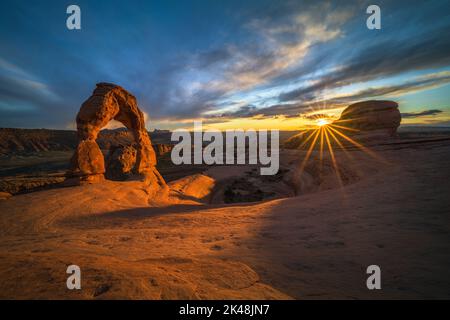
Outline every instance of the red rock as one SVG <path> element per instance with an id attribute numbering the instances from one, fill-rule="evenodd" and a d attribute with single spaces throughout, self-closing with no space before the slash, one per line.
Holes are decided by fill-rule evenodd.
<path id="1" fill-rule="evenodd" d="M 6 200 L 12 197 L 12 195 L 10 193 L 6 192 L 0 192 L 0 200 Z"/>
<path id="2" fill-rule="evenodd" d="M 108 179 L 115 180 L 124 180 L 132 173 L 136 163 L 136 159 L 137 151 L 135 147 L 130 145 L 131 146 L 121 146 L 110 149 L 107 162 L 106 169 L 106 175 Z"/>
<path id="3" fill-rule="evenodd" d="M 362 131 L 383 130 L 387 135 L 391 136 L 395 134 L 401 122 L 401 117 L 397 103 L 392 101 L 371 100 L 356 103 L 349 106 L 343 111 L 339 119 L 332 123 L 352 128 Z"/>
<path id="4" fill-rule="evenodd" d="M 171 152 L 173 148 L 173 145 L 169 144 L 156 144 L 152 146 L 155 150 L 158 156 L 160 157 L 166 154 Z"/>
<path id="5" fill-rule="evenodd" d="M 341 126 L 336 128 L 348 135 L 354 136 L 360 141 L 375 141 L 379 139 L 384 139 L 389 138 L 395 135 L 400 124 L 401 120 L 401 115 L 398 108 L 398 103 L 391 101 L 382 101 L 373 100 L 369 101 L 364 101 L 349 105 L 341 114 L 340 118 L 331 124 Z M 306 139 L 316 132 L 314 127 L 314 129 L 304 131 L 291 137 L 284 142 L 283 146 L 288 149 L 306 148 L 310 145 L 304 143 Z M 345 127 L 356 130 L 346 130 L 341 127 Z M 344 139 L 341 143 L 347 143 Z"/>
<path id="6" fill-rule="evenodd" d="M 121 87 L 113 84 L 105 83 L 98 83 L 93 93 L 82 105 L 76 119 L 77 123 L 78 136 L 79 142 L 72 160 L 72 166 L 70 174 L 79 177 L 80 181 L 86 181 L 91 183 L 101 181 L 105 171 L 104 159 L 96 140 L 101 129 L 103 128 L 113 119 L 124 124 L 133 134 L 136 151 L 136 159 L 132 172 L 139 175 L 147 181 L 154 179 L 157 185 L 165 185 L 165 181 L 159 174 L 156 169 L 156 156 L 146 129 L 143 114 L 139 108 L 135 97 L 127 91 Z"/>
<path id="7" fill-rule="evenodd" d="M 83 176 L 88 175 L 103 174 L 105 171 L 105 167 L 103 155 L 100 149 L 95 140 L 81 140 L 78 145 L 74 154 L 71 161 L 74 171 Z"/>

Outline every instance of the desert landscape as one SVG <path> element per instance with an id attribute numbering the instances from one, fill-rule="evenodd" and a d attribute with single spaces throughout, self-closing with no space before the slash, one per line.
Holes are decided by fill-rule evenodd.
<path id="1" fill-rule="evenodd" d="M 450 2 L 446 0 L 372 2 L 367 0 L 349 1 L 268 0 L 242 1 L 81 1 L 74 3 L 23 0 L 6 2 L 0 18 L 0 300 L 159 300 L 140 304 L 153 313 L 158 307 L 167 316 L 212 316 L 225 317 L 226 300 L 236 300 L 237 316 L 277 318 L 281 311 L 304 315 L 302 300 L 450 300 Z"/>
<path id="2" fill-rule="evenodd" d="M 166 132 L 151 132 L 158 161 L 157 167 L 168 187 L 155 188 L 154 182 L 129 176 L 118 179 L 68 183 L 72 178 L 67 173 L 77 141 L 75 132 L 34 131 L 2 129 L 2 181 L 0 261 L 1 299 L 323 299 L 411 299 L 450 298 L 450 221 L 449 180 L 450 131 L 442 129 L 397 128 L 401 120 L 395 102 L 369 101 L 346 109 L 339 120 L 313 130 L 283 133 L 281 137 L 280 170 L 276 176 L 259 176 L 254 165 L 176 166 L 170 163 L 170 134 Z M 133 139 L 125 129 L 101 131 L 98 142 L 107 160 L 113 156 Z M 383 289 L 378 291 L 367 291 L 365 268 L 374 263 L 383 270 Z M 65 285 L 67 265 L 78 264 L 82 270 L 83 290 L 68 291 Z M 347 119 L 356 119 L 341 132 L 325 134 L 345 125 Z M 118 160 L 126 168 L 127 154 Z M 350 139 L 338 139 L 338 133 Z"/>

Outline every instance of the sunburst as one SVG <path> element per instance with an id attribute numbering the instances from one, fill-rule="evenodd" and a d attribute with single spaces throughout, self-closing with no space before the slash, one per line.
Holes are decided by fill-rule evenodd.
<path id="1" fill-rule="evenodd" d="M 305 157 L 300 165 L 299 173 L 302 174 L 314 150 L 319 150 L 319 164 L 320 172 L 322 171 L 324 152 L 327 150 L 330 157 L 332 166 L 337 178 L 338 183 L 342 188 L 344 184 L 335 151 L 335 147 L 338 146 L 344 153 L 346 157 L 353 160 L 352 155 L 347 151 L 349 144 L 351 148 L 355 147 L 371 157 L 382 162 L 387 162 L 363 144 L 348 136 L 345 132 L 358 132 L 359 130 L 351 127 L 351 122 L 346 122 L 350 125 L 344 125 L 340 122 L 338 124 L 326 118 L 316 118 L 317 127 L 309 130 L 304 133 L 304 140 L 300 147 L 301 149 L 306 148 L 306 153 Z"/>
<path id="2" fill-rule="evenodd" d="M 329 124 L 331 122 L 327 119 L 323 118 L 320 118 L 316 120 L 318 126 L 321 127 Z"/>

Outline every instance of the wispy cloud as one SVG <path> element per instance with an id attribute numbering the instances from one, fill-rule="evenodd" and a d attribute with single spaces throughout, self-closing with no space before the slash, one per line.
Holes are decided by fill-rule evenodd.
<path id="1" fill-rule="evenodd" d="M 418 112 L 405 113 L 401 113 L 402 118 L 414 118 L 426 116 L 431 116 L 439 114 L 443 112 L 442 110 L 432 109 L 428 110 L 426 110 Z"/>
<path id="2" fill-rule="evenodd" d="M 305 57 L 315 45 L 332 41 L 342 35 L 342 27 L 350 19 L 352 12 L 346 7 L 335 11 L 327 10 L 326 5 L 322 4 L 297 12 L 285 11 L 281 20 L 279 16 L 274 20 L 267 16 L 252 19 L 245 27 L 248 39 L 247 43 L 238 45 L 231 43 L 189 56 L 176 68 L 172 68 L 170 73 L 165 73 L 164 78 L 171 84 L 172 88 L 162 87 L 166 92 L 164 101 L 159 100 L 164 106 L 169 101 L 180 105 L 173 117 L 183 117 L 187 114 L 199 116 L 218 107 L 219 101 L 225 97 L 270 83 L 271 80 L 294 68 L 301 66 Z M 170 91 L 170 97 L 166 95 Z"/>
<path id="3" fill-rule="evenodd" d="M 47 85 L 34 75 L 11 63 L 0 57 L 0 110 L 7 110 L 12 113 L 16 112 L 17 113 L 29 112 L 37 109 L 40 103 L 53 103 L 59 100 L 59 98 Z"/>
<path id="4" fill-rule="evenodd" d="M 322 91 L 345 86 L 350 84 L 364 82 L 372 80 L 395 75 L 414 70 L 422 70 L 450 66 L 450 57 L 447 53 L 450 49 L 450 28 L 446 26 L 429 33 L 416 35 L 407 41 L 404 39 L 391 39 L 379 42 L 362 49 L 349 56 L 347 61 L 341 63 L 341 68 L 323 76 L 314 84 L 286 92 L 282 93 L 278 97 L 280 101 L 290 101 L 302 99 L 303 96 L 313 93 L 319 95 Z"/>
<path id="5" fill-rule="evenodd" d="M 375 87 L 372 87 L 348 94 L 338 95 L 326 101 L 329 105 L 349 103 L 361 100 L 379 97 L 395 97 L 417 92 L 423 90 L 435 88 L 450 83 L 450 71 L 444 71 L 442 72 L 428 74 L 423 76 L 419 76 L 410 81 L 395 85 Z"/>
<path id="6" fill-rule="evenodd" d="M 411 80 L 401 84 L 388 86 L 374 87 L 357 91 L 347 94 L 331 95 L 324 100 L 318 100 L 312 97 L 300 103 L 291 103 L 277 104 L 262 108 L 257 108 L 254 106 L 244 106 L 233 112 L 220 114 L 220 117 L 228 118 L 241 117 L 255 117 L 253 116 L 266 117 L 280 116 L 289 117 L 296 117 L 317 109 L 323 110 L 346 106 L 347 105 L 358 101 L 370 99 L 378 97 L 392 97 L 399 96 L 441 86 L 450 83 L 450 71 L 444 71 L 416 77 Z"/>

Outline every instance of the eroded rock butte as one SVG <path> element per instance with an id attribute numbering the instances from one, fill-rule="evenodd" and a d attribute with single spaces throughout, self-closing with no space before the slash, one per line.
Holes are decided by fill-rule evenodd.
<path id="1" fill-rule="evenodd" d="M 125 167 L 126 173 L 130 172 L 136 176 L 141 178 L 146 182 L 157 187 L 167 188 L 165 181 L 156 169 L 156 157 L 148 134 L 145 127 L 144 116 L 137 104 L 136 98 L 127 91 L 118 85 L 107 83 L 98 83 L 92 94 L 82 105 L 76 118 L 78 135 L 78 144 L 74 154 L 71 160 L 71 168 L 69 175 L 76 178 L 82 183 L 94 183 L 104 180 L 105 168 L 105 162 L 103 154 L 96 140 L 101 129 L 105 127 L 112 119 L 120 122 L 128 129 L 132 132 L 134 140 L 133 146 L 136 151 L 132 164 L 132 168 Z"/>
<path id="2" fill-rule="evenodd" d="M 377 130 L 388 136 L 392 136 L 396 133 L 401 121 L 401 115 L 398 108 L 398 104 L 394 101 L 380 100 L 371 100 L 355 103 L 350 105 L 345 109 L 343 111 L 339 119 L 333 122 L 343 126 L 356 129 L 365 132 Z"/>

